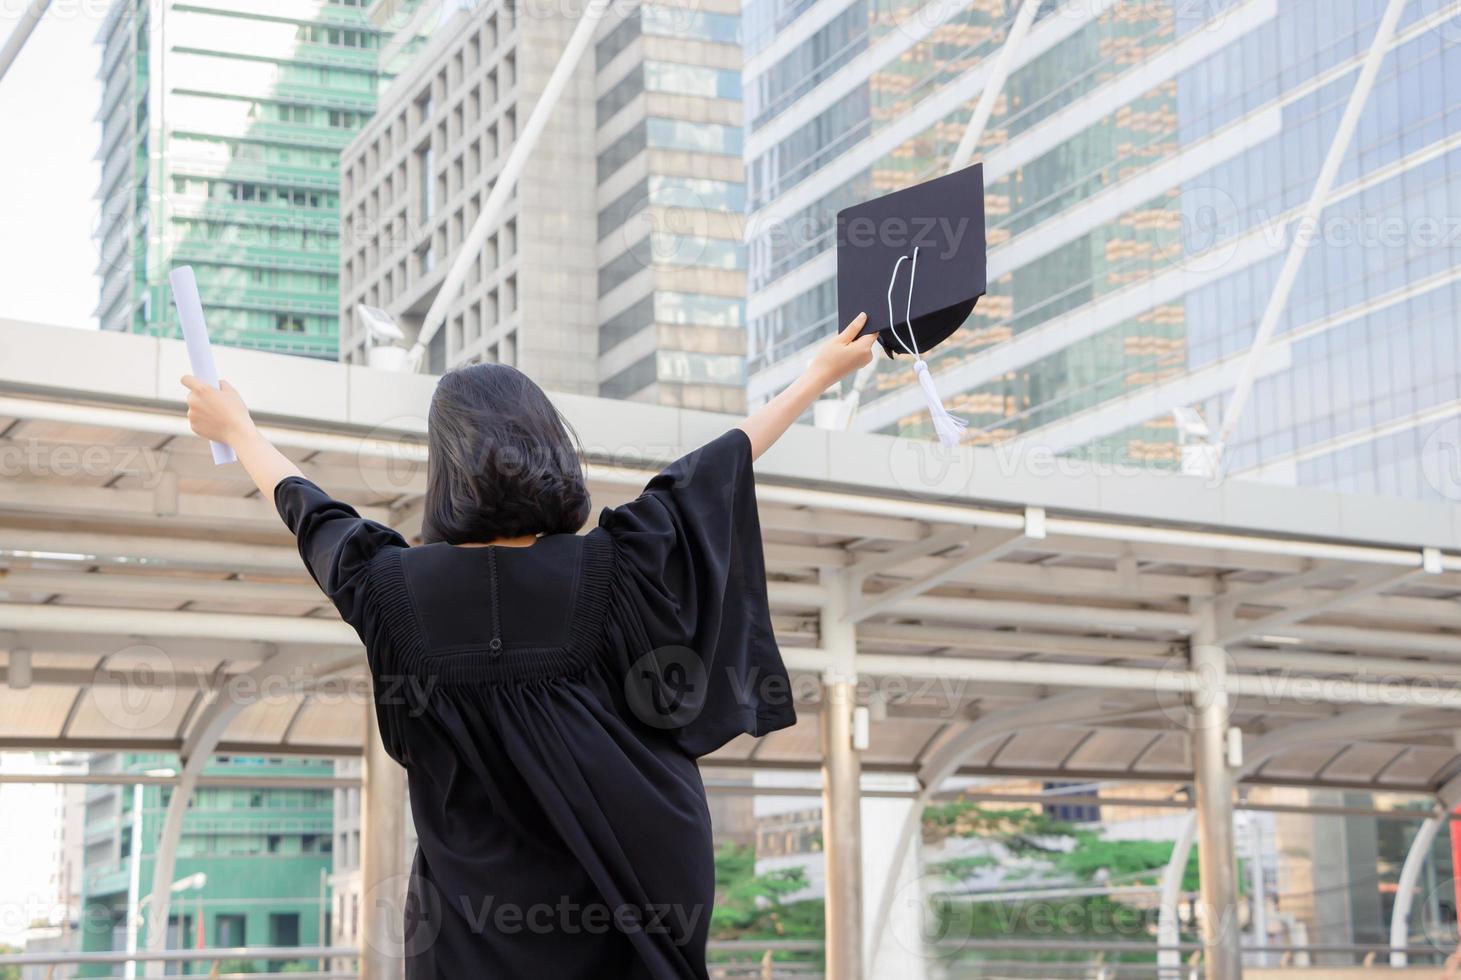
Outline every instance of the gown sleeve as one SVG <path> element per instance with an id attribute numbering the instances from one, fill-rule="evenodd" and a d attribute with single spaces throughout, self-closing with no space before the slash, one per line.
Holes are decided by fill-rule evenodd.
<path id="1" fill-rule="evenodd" d="M 275 486 L 274 496 L 279 514 L 296 538 L 299 552 L 313 579 L 335 606 L 344 620 L 366 639 L 365 573 L 372 559 L 384 547 L 407 547 L 397 532 L 376 522 L 362 519 L 353 507 L 332 498 L 315 484 L 301 477 L 290 476 Z"/>
<path id="2" fill-rule="evenodd" d="M 772 630 L 749 438 L 740 429 L 733 429 L 659 473 L 635 501 L 602 513 L 599 525 L 613 539 L 616 556 L 615 603 L 627 610 L 626 699 L 637 718 L 669 732 L 686 752 L 698 757 L 713 751 L 741 733 L 759 736 L 794 724 L 796 718 L 790 685 Z"/>
<path id="3" fill-rule="evenodd" d="M 365 646 L 381 735 L 390 756 L 405 765 L 405 753 L 398 716 L 405 711 L 399 680 L 382 661 L 386 644 L 382 638 L 384 628 L 368 600 L 368 571 L 372 560 L 385 548 L 406 548 L 406 542 L 397 532 L 376 522 L 361 518 L 353 507 L 330 497 L 315 483 L 293 475 L 275 485 L 275 507 L 297 541 L 298 550 L 309 573 L 346 622 L 354 628 Z"/>

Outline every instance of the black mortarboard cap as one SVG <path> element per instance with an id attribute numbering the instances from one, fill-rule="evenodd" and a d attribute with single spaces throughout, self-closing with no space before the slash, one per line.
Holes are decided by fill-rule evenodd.
<path id="1" fill-rule="evenodd" d="M 864 311 L 869 319 L 863 333 L 875 331 L 888 354 L 926 352 L 951 335 L 965 321 L 986 289 L 986 249 L 982 163 L 839 211 L 837 247 L 839 323 L 845 324 Z M 892 288 L 892 322 L 889 318 L 889 284 Z M 911 316 L 911 337 L 904 314 Z"/>
<path id="2" fill-rule="evenodd" d="M 846 324 L 865 311 L 869 319 L 861 334 L 875 332 L 890 357 L 902 352 L 915 356 L 914 371 L 926 398 L 937 437 L 946 446 L 958 445 L 965 422 L 944 410 L 923 355 L 953 334 L 968 317 L 987 286 L 983 172 L 980 163 L 939 178 L 842 210 L 838 215 L 837 259 L 839 323 Z"/>

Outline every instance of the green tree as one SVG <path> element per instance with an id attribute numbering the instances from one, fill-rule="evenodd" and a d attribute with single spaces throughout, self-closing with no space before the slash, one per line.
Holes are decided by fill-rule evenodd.
<path id="1" fill-rule="evenodd" d="M 805 869 L 796 867 L 761 875 L 755 874 L 755 853 L 753 848 L 731 844 L 720 848 L 716 854 L 716 902 L 712 914 L 710 934 L 712 939 L 746 941 L 751 944 L 756 940 L 824 940 L 824 901 L 819 899 L 788 902 L 786 897 L 807 888 Z M 823 958 L 820 951 L 814 953 L 781 951 L 773 954 L 777 961 L 798 961 L 820 964 Z"/>
<path id="2" fill-rule="evenodd" d="M 822 900 L 809 900 L 787 903 L 785 897 L 807 888 L 806 871 L 799 866 L 762 875 L 755 875 L 755 853 L 752 847 L 731 844 L 720 848 L 716 855 L 716 901 L 711 920 L 711 937 L 720 939 L 758 938 L 819 939 L 823 936 Z"/>
<path id="3" fill-rule="evenodd" d="M 1055 820 L 1032 808 L 992 808 L 967 800 L 956 800 L 925 809 L 923 827 L 925 840 L 932 843 L 952 838 L 977 838 L 995 845 L 991 853 L 961 856 L 929 867 L 928 871 L 946 878 L 950 887 L 930 898 L 930 933 L 944 939 L 946 947 L 957 950 L 959 938 L 1098 939 L 1138 939 L 1154 936 L 1156 915 L 1153 902 L 1128 903 L 1116 894 L 1061 894 L 1061 884 L 1076 887 L 1111 880 L 1122 885 L 1157 883 L 1172 854 L 1174 842 L 1150 840 L 1106 840 L 1101 832 Z M 1020 867 L 1005 872 L 1005 881 L 1035 877 L 1030 887 L 1051 886 L 1050 898 L 1029 894 L 1004 901 L 973 901 L 962 895 L 965 884 L 1011 858 L 1020 858 Z M 1189 856 L 1182 887 L 1194 891 L 1199 883 L 1196 851 Z M 1031 954 L 1031 959 L 1059 958 L 1064 953 Z M 1133 954 L 1119 959 L 1150 960 L 1153 954 Z"/>

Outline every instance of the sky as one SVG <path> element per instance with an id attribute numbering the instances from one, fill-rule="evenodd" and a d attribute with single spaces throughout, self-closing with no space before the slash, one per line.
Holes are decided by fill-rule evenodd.
<path id="1" fill-rule="evenodd" d="M 101 129 L 92 119 L 100 103 L 100 85 L 96 78 L 100 51 L 93 42 L 104 6 L 99 0 L 55 0 L 10 70 L 0 82 L 0 233 L 0 317 L 91 328 L 99 286 L 95 275 L 96 251 L 91 235 L 98 207 L 93 199 L 99 179 L 99 164 L 93 160 Z M 7 39 L 24 4 L 19 0 L 0 2 L 0 37 Z"/>
<path id="2" fill-rule="evenodd" d="M 95 327 L 93 311 L 98 295 L 95 246 L 91 239 L 99 166 L 92 158 L 99 140 L 99 126 L 91 120 L 99 105 L 100 87 L 95 77 L 100 53 L 93 43 L 101 4 L 56 0 L 0 84 L 0 247 L 0 318 L 27 320 L 77 327 Z M 0 880 L 0 943 L 15 943 L 38 899 L 45 895 L 56 856 L 47 847 L 13 849 Z M 51 832 L 52 787 L 28 785 L 0 787 L 0 840 L 49 840 Z M 9 37 L 22 4 L 12 0 L 0 4 L 0 43 Z M 33 763 L 23 757 L 0 757 L 0 768 L 13 768 Z"/>
<path id="3" fill-rule="evenodd" d="M 58 868 L 57 834 L 61 829 L 53 819 L 62 789 L 58 784 L 36 783 L 0 784 L 0 840 L 11 842 L 24 841 L 26 845 L 6 848 L 5 874 L 0 875 L 0 945 L 22 946 L 26 927 L 33 921 L 47 919 L 58 912 L 52 877 Z M 32 773 L 44 768 L 29 754 L 0 752 L 0 773 Z"/>

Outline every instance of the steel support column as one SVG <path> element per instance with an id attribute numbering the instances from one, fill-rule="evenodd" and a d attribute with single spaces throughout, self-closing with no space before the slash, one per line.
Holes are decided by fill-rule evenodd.
<path id="1" fill-rule="evenodd" d="M 399 980 L 403 976 L 405 941 L 411 938 L 404 933 L 405 903 L 408 878 L 405 843 L 406 780 L 404 770 L 388 755 L 383 744 L 373 703 L 365 704 L 366 730 L 362 769 L 361 834 L 361 908 L 360 973 L 362 980 Z"/>
<path id="2" fill-rule="evenodd" d="M 1215 610 L 1210 602 L 1197 607 L 1197 627 L 1191 639 L 1190 664 L 1200 683 L 1191 698 L 1190 718 L 1199 850 L 1201 920 L 1206 980 L 1236 980 L 1242 976 L 1240 933 L 1237 918 L 1237 879 L 1234 840 L 1234 774 L 1229 765 L 1227 746 L 1229 703 L 1226 687 L 1226 652 L 1213 642 L 1216 636 Z"/>
<path id="3" fill-rule="evenodd" d="M 829 671 L 822 681 L 821 744 L 823 755 L 823 831 L 826 872 L 826 959 L 828 980 L 862 980 L 862 898 L 860 830 L 860 760 L 852 740 L 852 717 L 855 706 L 855 678 Z"/>
<path id="4" fill-rule="evenodd" d="M 863 902 L 862 887 L 860 755 L 853 742 L 853 714 L 856 708 L 856 628 L 848 616 L 852 585 L 846 576 L 829 569 L 822 574 L 829 594 L 821 616 L 821 639 L 826 652 L 834 656 L 837 665 L 823 673 L 820 724 L 823 788 L 823 845 L 825 865 L 825 951 L 827 980 L 863 980 Z"/>

